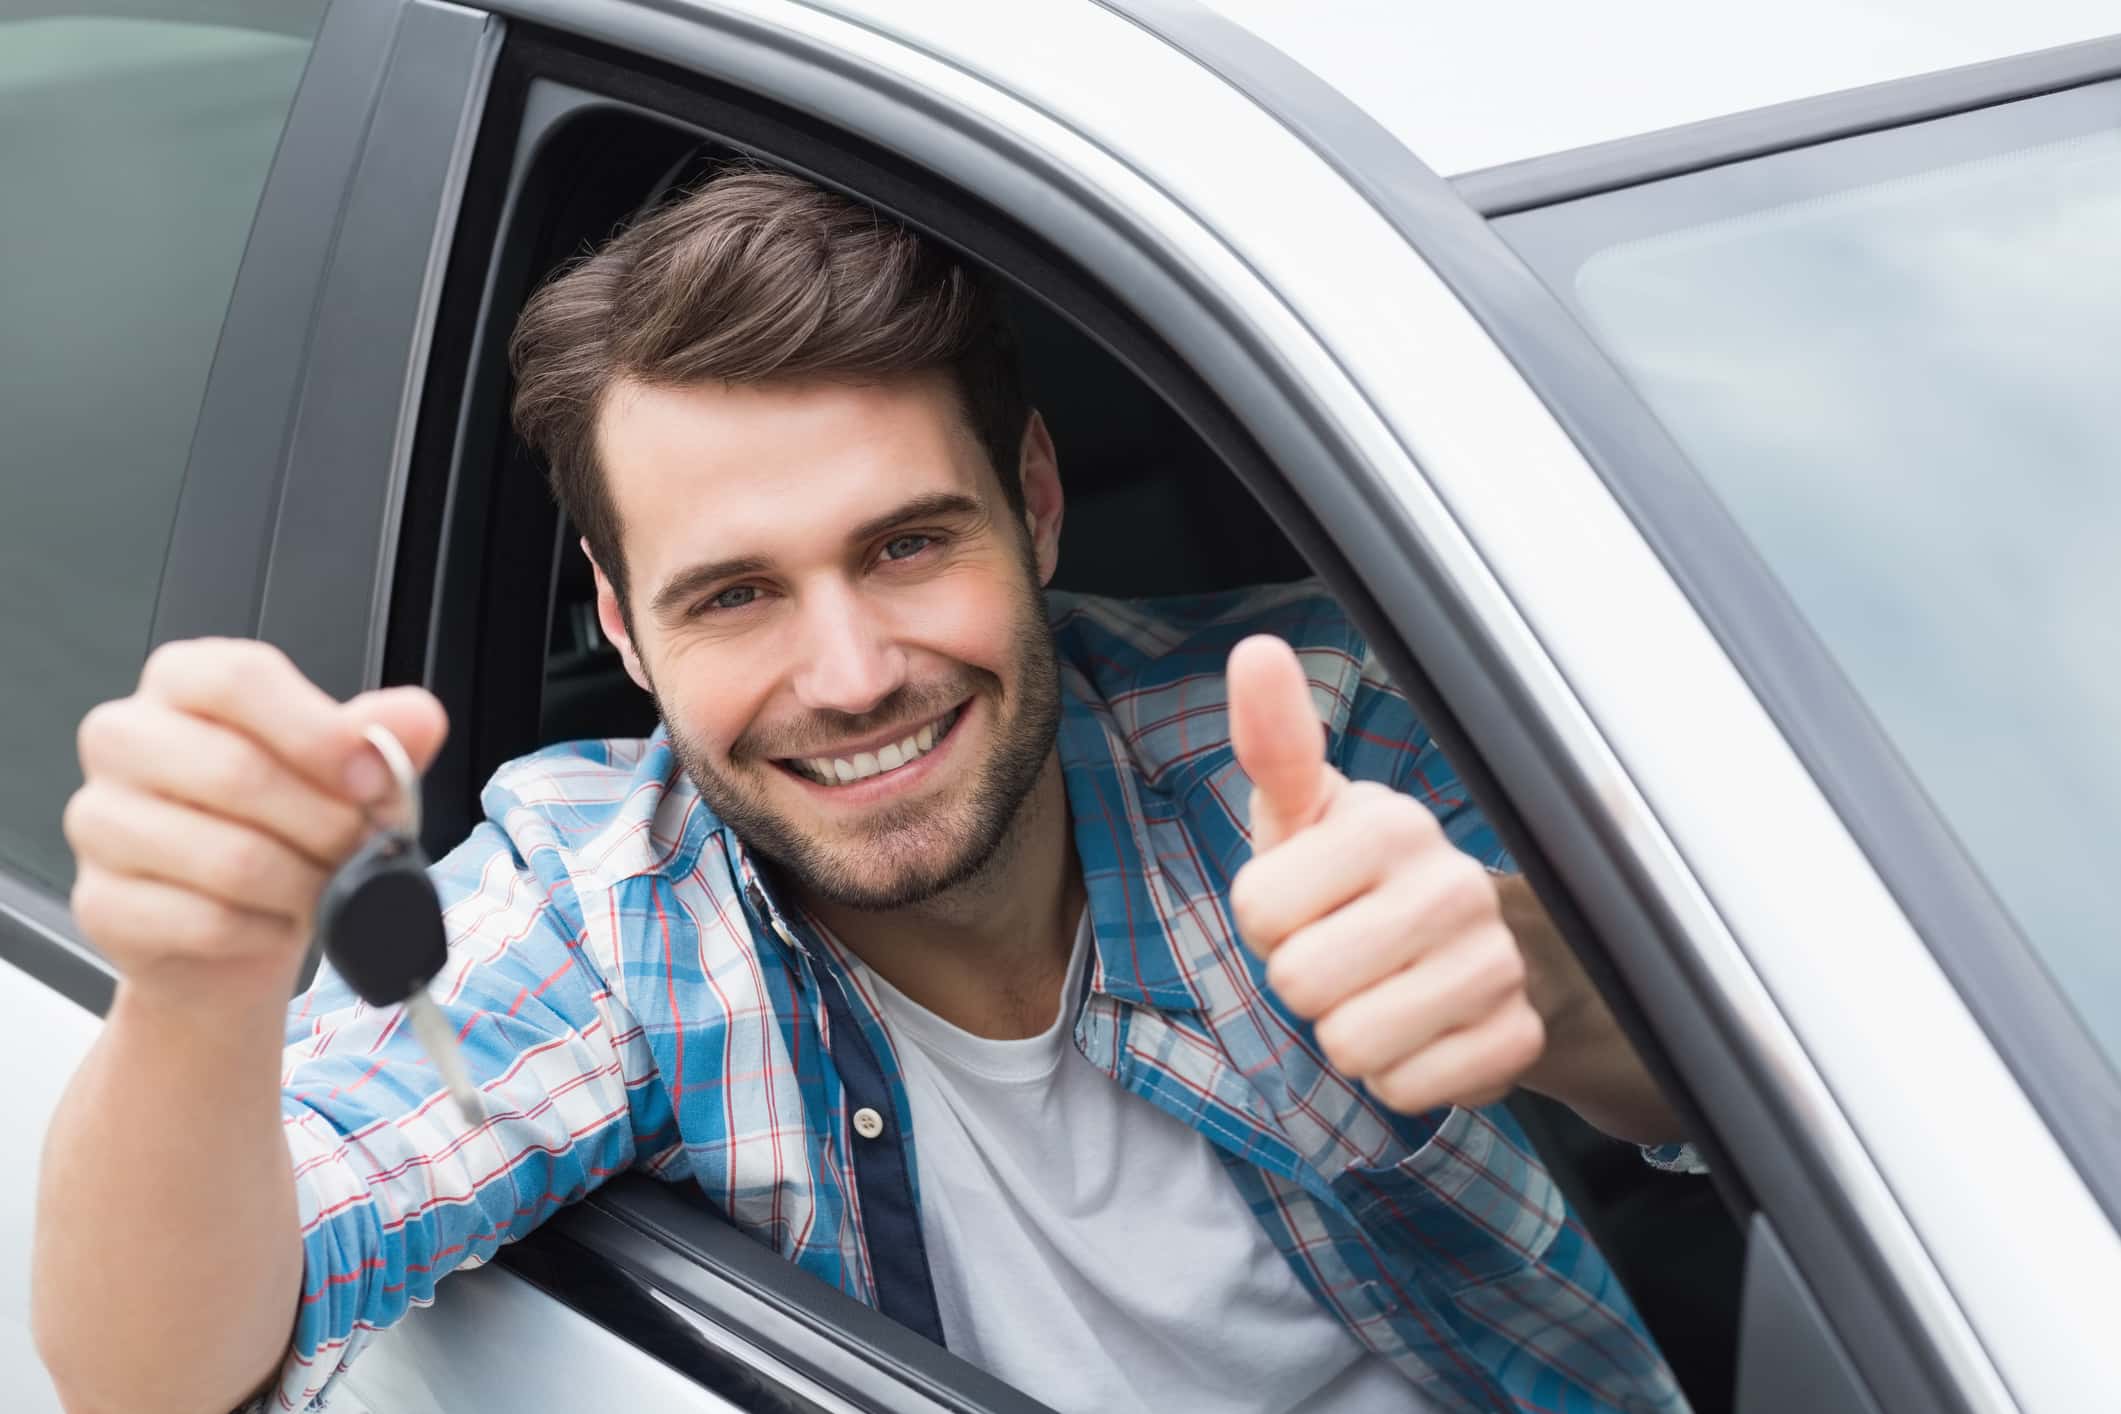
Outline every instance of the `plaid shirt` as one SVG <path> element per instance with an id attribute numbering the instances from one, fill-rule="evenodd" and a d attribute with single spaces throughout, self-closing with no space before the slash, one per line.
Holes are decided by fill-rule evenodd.
<path id="1" fill-rule="evenodd" d="M 444 1272 L 474 1265 L 610 1175 L 633 1168 L 698 1186 L 742 1229 L 826 1282 L 941 1340 L 918 1224 L 918 1148 L 892 1043 L 859 967 L 799 911 L 782 908 L 734 835 L 705 807 L 661 737 L 559 745 L 502 767 L 484 793 L 486 821 L 434 868 L 450 936 L 450 963 L 430 989 L 458 1028 L 488 1116 L 463 1123 L 394 1008 L 368 1009 L 328 974 L 291 1007 L 283 1079 L 284 1124 L 297 1172 L 307 1266 L 295 1343 L 277 1395 L 282 1409 L 310 1406 L 373 1332 L 430 1300 Z M 1050 596 L 1065 693 L 1059 748 L 1095 938 L 1091 981 L 1073 1035 L 1091 1063 L 1204 1135 L 1307 1291 L 1442 1410 L 1684 1411 L 1684 1401 L 1626 1297 L 1504 1108 L 1395 1115 L 1323 1061 L 1310 1028 L 1273 998 L 1230 922 L 1227 885 L 1249 855 L 1246 781 L 1229 747 L 1223 666 L 1231 645 L 1255 630 L 1282 635 L 1300 652 L 1339 770 L 1416 793 L 1463 850 L 1500 865 L 1503 849 L 1358 634 L 1315 585 L 1157 602 Z M 885 1119 L 881 1135 L 860 1137 L 849 1118 L 866 1107 Z"/>

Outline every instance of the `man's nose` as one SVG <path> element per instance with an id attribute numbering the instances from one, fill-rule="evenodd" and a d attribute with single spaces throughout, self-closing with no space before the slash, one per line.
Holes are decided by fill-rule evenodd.
<path id="1" fill-rule="evenodd" d="M 805 708 L 857 715 L 871 710 L 906 682 L 906 657 L 878 612 L 850 587 L 815 588 L 804 596 L 796 646 L 800 659 L 793 681 L 797 698 Z"/>

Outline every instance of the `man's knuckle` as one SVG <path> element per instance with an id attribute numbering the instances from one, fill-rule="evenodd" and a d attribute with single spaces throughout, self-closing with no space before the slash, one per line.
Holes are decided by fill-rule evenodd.
<path id="1" fill-rule="evenodd" d="M 266 840 L 249 831 L 239 831 L 214 848 L 202 872 L 208 882 L 223 896 L 250 899 L 264 898 L 271 894 L 279 876 L 277 853 Z"/>
<path id="2" fill-rule="evenodd" d="M 1432 872 L 1426 872 L 1424 885 L 1430 900 L 1430 906 L 1438 916 L 1462 924 L 1476 924 L 1500 917 L 1500 896 L 1492 878 L 1478 861 L 1455 849 L 1448 851 L 1448 858 L 1439 858 Z"/>
<path id="3" fill-rule="evenodd" d="M 1482 934 L 1478 958 L 1475 964 L 1475 979 L 1484 991 L 1498 995 L 1514 993 L 1522 990 L 1527 980 L 1527 965 L 1521 949 L 1505 929 Z"/>
<path id="4" fill-rule="evenodd" d="M 331 801 L 316 812 L 312 821 L 316 833 L 315 846 L 326 860 L 342 862 L 353 854 L 367 838 L 370 828 L 369 820 L 359 809 Z"/>
<path id="5" fill-rule="evenodd" d="M 228 950 L 241 932 L 241 917 L 236 910 L 218 900 L 196 893 L 188 893 L 168 911 L 167 941 L 172 949 L 192 954 L 205 955 Z"/>
<path id="6" fill-rule="evenodd" d="M 278 779 L 273 763 L 259 750 L 238 738 L 230 737 L 213 753 L 204 770 L 204 787 L 216 802 L 250 804 L 267 797 Z"/>
<path id="7" fill-rule="evenodd" d="M 143 663 L 139 681 L 143 687 L 158 686 L 168 682 L 181 670 L 187 659 L 198 652 L 198 644 L 194 641 L 173 641 L 156 645 L 147 655 Z"/>
<path id="8" fill-rule="evenodd" d="M 1269 986 L 1284 1003 L 1300 1016 L 1315 1016 L 1320 1008 L 1320 989 L 1311 969 L 1303 964 L 1303 959 L 1286 944 L 1271 954 L 1266 965 L 1266 977 Z"/>
<path id="9" fill-rule="evenodd" d="M 1319 1021 L 1313 1031 L 1322 1054 L 1334 1068 L 1347 1075 L 1361 1075 L 1363 1067 L 1362 1063 L 1367 1048 L 1362 1028 L 1341 1012 L 1334 1012 Z"/>
<path id="10" fill-rule="evenodd" d="M 1513 1076 L 1530 1067 L 1544 1051 L 1546 1037 L 1544 1022 L 1535 1009 L 1528 1005 L 1521 1005 L 1512 1009 L 1502 1029 L 1500 1048 L 1503 1060 Z"/>
<path id="11" fill-rule="evenodd" d="M 90 937 L 99 941 L 113 931 L 113 892 L 110 879 L 102 870 L 85 868 L 78 871 L 69 896 L 69 907 L 78 926 Z"/>
<path id="12" fill-rule="evenodd" d="M 77 753 L 85 772 L 92 770 L 97 762 L 103 759 L 121 730 L 129 698 L 99 702 L 84 714 L 78 726 L 76 735 Z"/>
<path id="13" fill-rule="evenodd" d="M 1433 832 L 1433 820 L 1426 809 L 1406 796 L 1379 787 L 1379 793 L 1368 811 L 1368 826 L 1400 853 L 1411 853 L 1428 844 Z"/>
<path id="14" fill-rule="evenodd" d="M 1266 903 L 1264 892 L 1265 882 L 1259 869 L 1248 863 L 1237 875 L 1230 886 L 1229 897 L 1232 914 L 1243 939 L 1256 945 L 1267 941 L 1262 934 L 1267 920 L 1263 911 Z"/>
<path id="15" fill-rule="evenodd" d="M 1373 1095 L 1389 1107 L 1403 1113 L 1412 1113 L 1430 1106 L 1426 1079 L 1417 1067 L 1403 1066 L 1367 1082 Z"/>
<path id="16" fill-rule="evenodd" d="M 78 788 L 69 798 L 62 810 L 60 823 L 62 835 L 70 847 L 78 853 L 83 849 L 84 842 L 94 834 L 96 813 L 98 808 L 95 788 L 92 783 Z"/>

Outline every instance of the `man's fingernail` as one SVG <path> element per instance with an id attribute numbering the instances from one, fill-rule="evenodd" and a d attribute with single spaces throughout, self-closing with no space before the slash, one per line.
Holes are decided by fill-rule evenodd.
<path id="1" fill-rule="evenodd" d="M 380 799 L 390 784 L 388 772 L 372 751 L 364 747 L 347 764 L 344 773 L 345 786 L 357 801 L 371 803 Z"/>

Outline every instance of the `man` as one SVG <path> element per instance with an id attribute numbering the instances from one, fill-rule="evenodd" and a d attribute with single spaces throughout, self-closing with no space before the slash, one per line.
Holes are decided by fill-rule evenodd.
<path id="1" fill-rule="evenodd" d="M 745 1231 L 820 1277 L 1065 1409 L 1682 1409 L 1668 1372 L 1498 1099 L 1524 1082 L 1638 1142 L 1675 1139 L 1674 1122 L 1522 882 L 1486 871 L 1501 850 L 1359 638 L 1326 597 L 1305 585 L 1161 604 L 1047 596 L 1064 506 L 1052 441 L 1024 399 L 992 289 L 944 253 L 860 207 L 783 175 L 740 170 L 659 211 L 538 294 L 517 329 L 517 416 L 595 564 L 600 622 L 664 724 L 647 742 L 573 743 L 504 766 L 486 790 L 487 821 L 435 868 L 453 948 L 433 993 L 462 1035 L 486 1118 L 461 1120 L 394 1010 L 368 1010 L 329 976 L 285 1007 L 320 889 L 388 787 L 361 727 L 381 722 L 425 762 L 445 731 L 437 704 L 414 688 L 332 703 L 262 645 L 202 641 L 157 651 L 133 696 L 90 713 L 66 830 L 80 861 L 75 914 L 123 977 L 107 1023 L 49 1134 L 35 1276 L 39 1343 L 74 1409 L 308 1407 L 371 1333 L 607 1175 L 634 1167 L 697 1185 Z"/>

